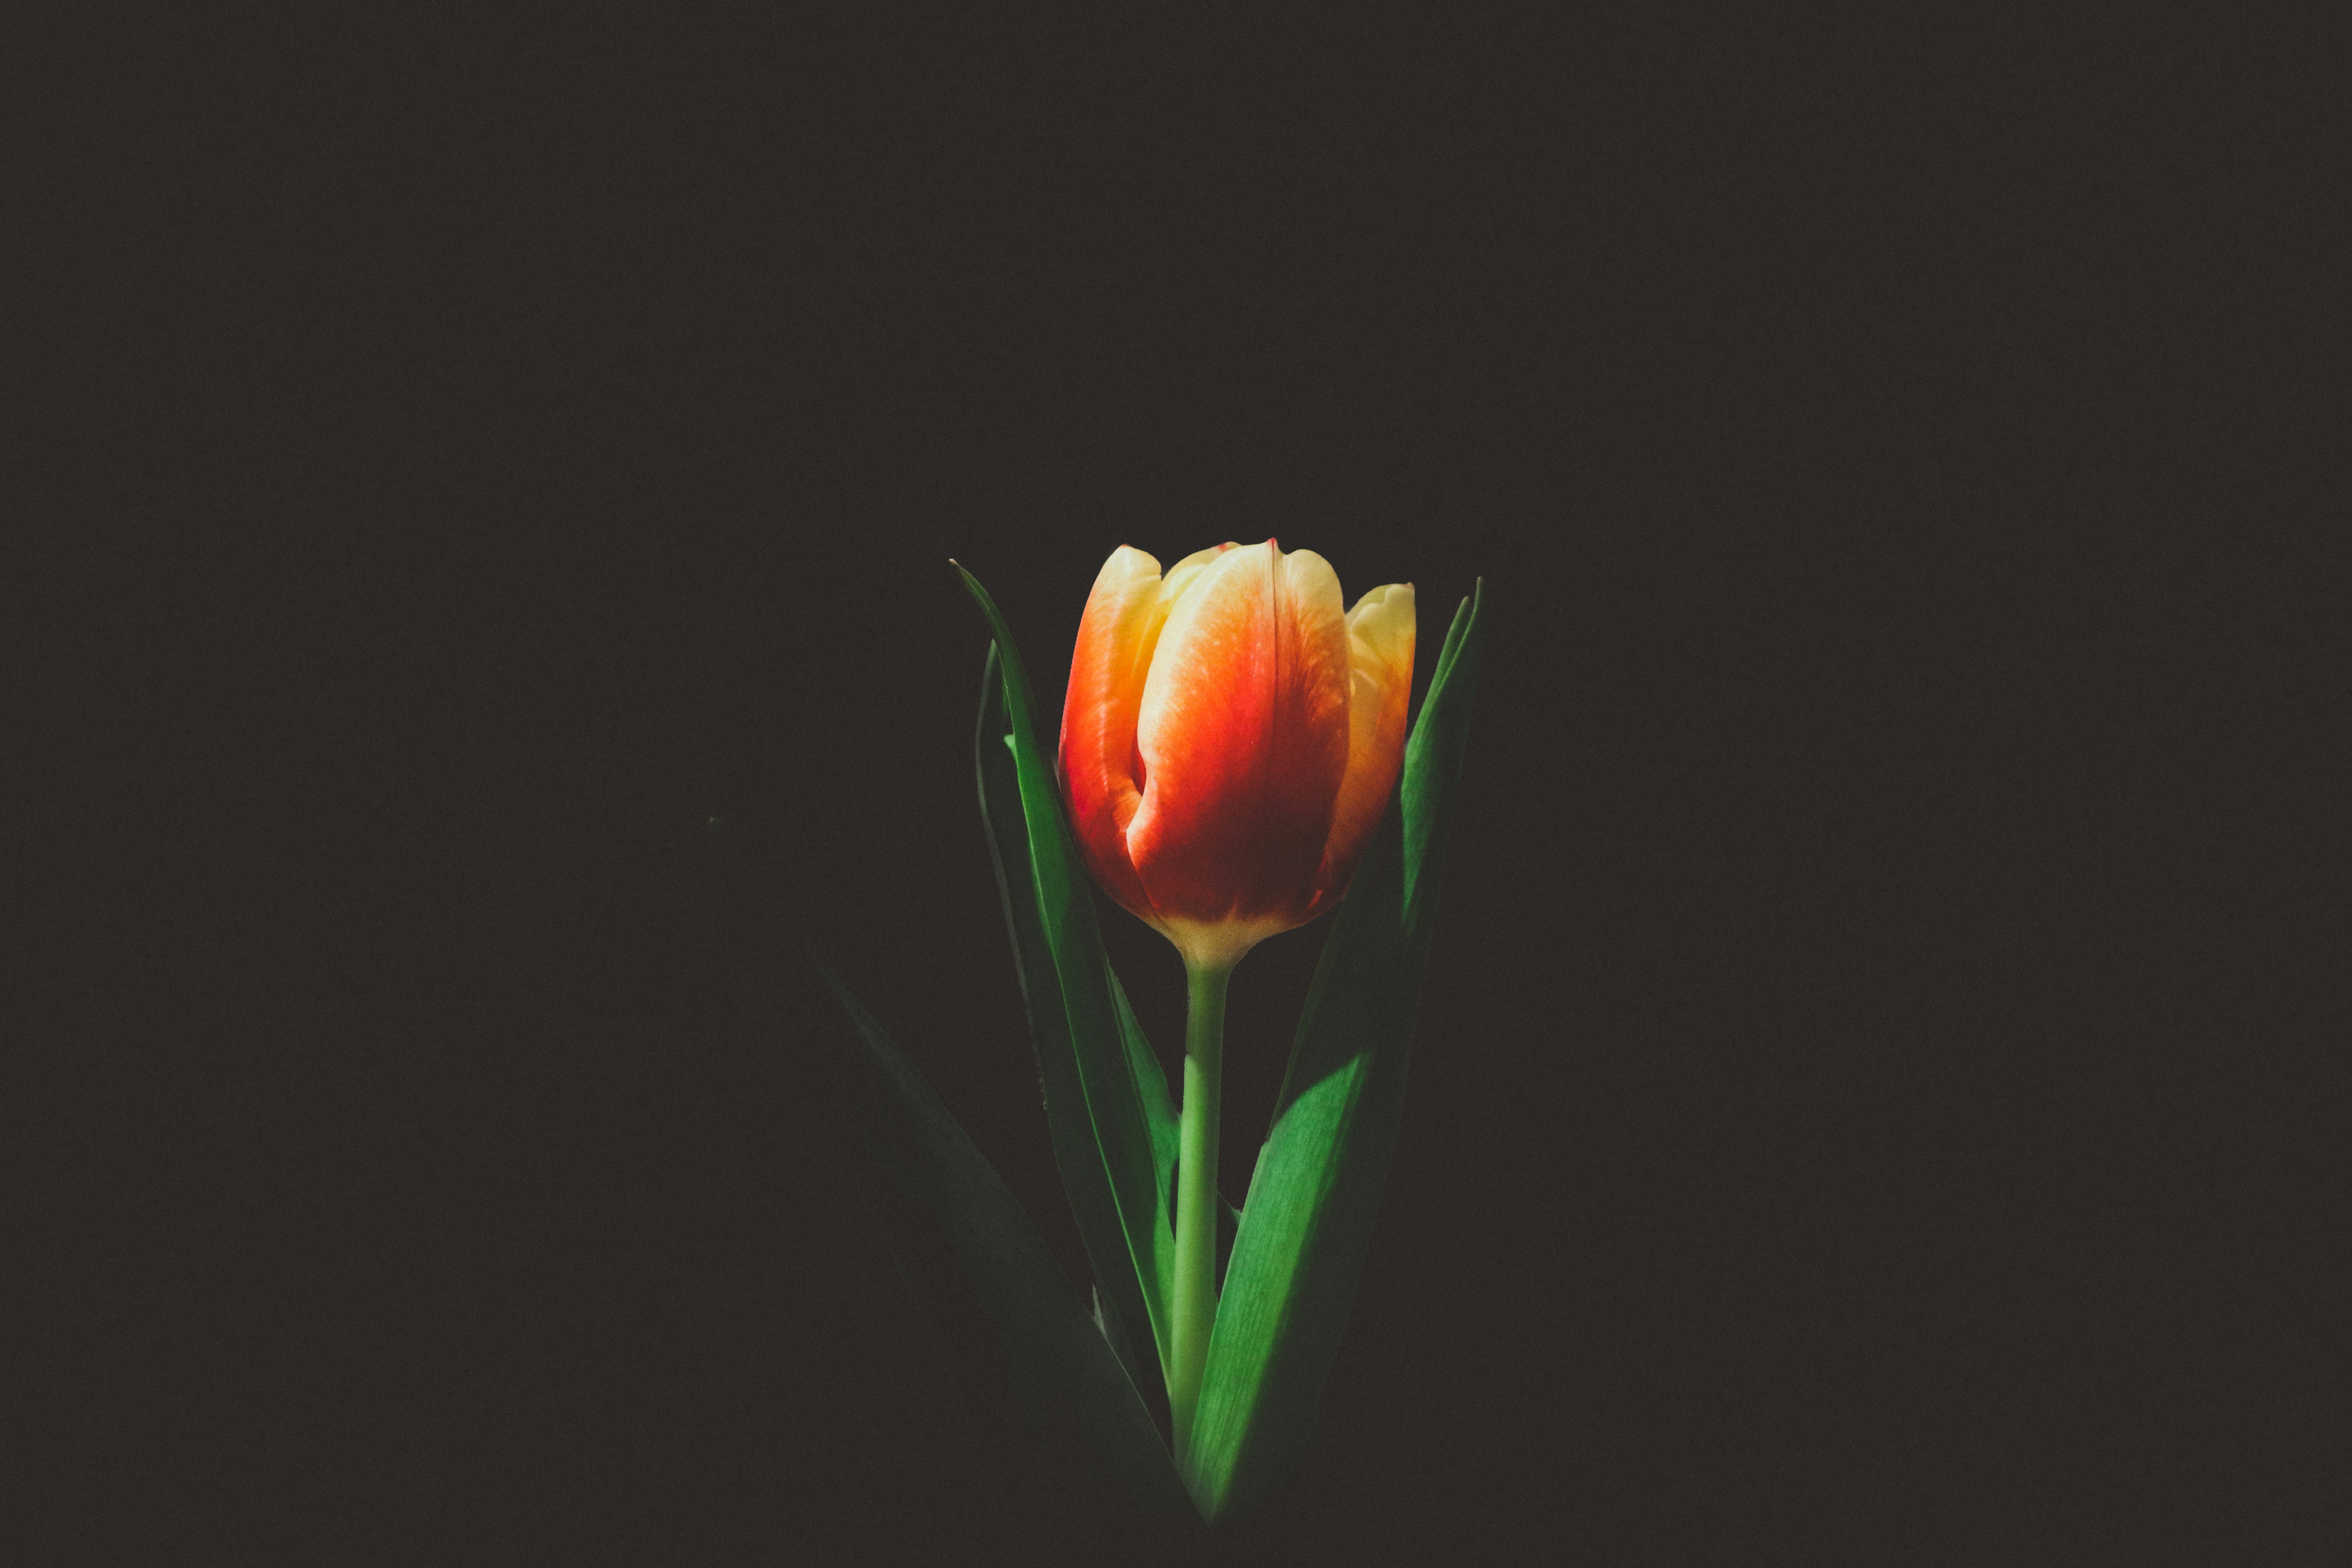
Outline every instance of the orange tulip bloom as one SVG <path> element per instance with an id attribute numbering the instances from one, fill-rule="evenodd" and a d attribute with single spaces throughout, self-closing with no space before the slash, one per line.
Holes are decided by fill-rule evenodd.
<path id="1" fill-rule="evenodd" d="M 1077 637 L 1061 734 L 1060 773 L 1082 852 L 1096 878 L 1119 904 L 1169 937 L 1192 968 L 1228 968 L 1261 939 L 1308 922 L 1340 898 L 1400 773 L 1415 642 L 1414 594 L 1410 584 L 1376 587 L 1343 614 L 1339 582 L 1329 564 L 1312 552 L 1282 552 L 1272 539 L 1258 546 L 1223 545 L 1186 557 L 1163 576 L 1154 557 L 1124 546 L 1107 561 L 1089 596 Z"/>

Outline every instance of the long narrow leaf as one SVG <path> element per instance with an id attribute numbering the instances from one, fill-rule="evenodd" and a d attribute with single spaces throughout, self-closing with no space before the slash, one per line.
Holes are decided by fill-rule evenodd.
<path id="1" fill-rule="evenodd" d="M 1108 972 L 1122 1038 L 1145 1112 L 1163 1193 L 1173 1193 L 1171 1173 L 1179 1151 L 1181 1132 L 1176 1108 L 1171 1095 L 1167 1075 L 1135 1016 L 1123 985 L 1113 972 Z"/>
<path id="2" fill-rule="evenodd" d="M 1152 1418 L 1034 1224 L 892 1041 L 828 972 L 795 942 L 783 954 L 782 1005 L 793 1071 L 819 1095 L 823 1112 L 973 1417 L 982 1450 L 1019 1519 L 1047 1541 L 1108 1551 L 1114 1542 L 1171 1538 L 1198 1525 Z"/>
<path id="3" fill-rule="evenodd" d="M 1399 788 L 1338 912 L 1318 963 L 1271 1127 L 1246 1198 L 1213 1331 L 1195 1428 L 1194 1499 L 1212 1522 L 1248 1508 L 1285 1478 L 1312 1442 L 1321 1392 L 1346 1323 L 1394 1144 L 1438 879 L 1484 634 L 1476 595 L 1458 611 L 1409 744 Z"/>
<path id="4" fill-rule="evenodd" d="M 1059 985 L 1078 1078 L 1106 1179 L 1164 1376 L 1171 1347 L 1169 1306 L 1173 1270 L 1173 1236 L 1146 1096 L 1150 1078 L 1128 1040 L 1095 912 L 1091 882 L 1067 827 L 1049 757 L 1039 742 L 1034 704 L 1009 626 L 983 587 L 959 565 L 958 572 L 990 624 L 1001 660 L 1004 700 L 1040 922 Z"/>
<path id="5" fill-rule="evenodd" d="M 1088 1110 L 1062 990 L 1039 910 L 1025 819 L 998 650 L 992 642 L 985 667 L 974 745 L 982 809 L 1029 1020 L 1051 1143 L 1091 1268 L 1106 1337 L 1139 1388 L 1162 1389 L 1157 1354 L 1139 1365 L 1132 1348 L 1136 1336 L 1150 1332 L 1150 1319 Z M 1154 1157 L 1155 1175 L 1174 1159 L 1176 1131 L 1164 1079 L 1133 1020 L 1122 991 L 1115 994 L 1125 1047 L 1140 1051 L 1150 1068 L 1136 1071 Z"/>

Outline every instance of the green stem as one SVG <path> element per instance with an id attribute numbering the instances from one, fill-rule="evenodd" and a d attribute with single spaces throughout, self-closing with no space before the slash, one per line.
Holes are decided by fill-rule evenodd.
<path id="1" fill-rule="evenodd" d="M 1230 965 L 1212 967 L 1188 965 L 1188 1009 L 1178 1169 L 1170 1397 L 1175 1449 L 1181 1464 L 1189 1468 L 1192 1432 L 1217 1303 L 1215 1268 L 1219 1123 L 1223 1017 Z"/>

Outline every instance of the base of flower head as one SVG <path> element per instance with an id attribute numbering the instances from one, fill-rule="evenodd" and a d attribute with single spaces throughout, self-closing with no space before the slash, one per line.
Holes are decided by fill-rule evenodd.
<path id="1" fill-rule="evenodd" d="M 1189 971 L 1230 971 L 1258 942 L 1296 927 L 1297 922 L 1275 917 L 1253 921 L 1234 920 L 1209 923 L 1162 917 L 1150 921 L 1178 950 Z"/>

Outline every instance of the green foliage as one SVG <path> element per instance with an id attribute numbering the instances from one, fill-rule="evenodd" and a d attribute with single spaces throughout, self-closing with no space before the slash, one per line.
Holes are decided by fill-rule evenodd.
<path id="1" fill-rule="evenodd" d="M 1052 1147 L 1093 1272 L 1103 1330 L 1132 1379 L 1165 1397 L 1159 1352 L 1139 1365 L 1133 1353 L 1134 1340 L 1165 1317 L 1160 1301 L 1146 1302 L 1142 1272 L 1134 1266 L 1107 1157 L 1089 1105 L 1079 1058 L 1092 1056 L 1093 1081 L 1115 1097 L 1123 1074 L 1133 1085 L 1150 1163 L 1154 1214 L 1136 1227 L 1150 1258 L 1172 1258 L 1172 1226 L 1166 1214 L 1177 1140 L 1176 1118 L 1163 1074 L 1106 961 L 1098 967 L 1108 985 L 1117 1026 L 1114 1032 L 1076 1035 L 1042 912 L 1017 762 L 1019 744 L 1006 707 L 1006 684 L 996 647 L 992 645 L 984 672 L 975 748 L 982 810 L 1030 1024 Z M 1116 1131 L 1130 1123 L 1122 1116 L 1112 1122 Z"/>
<path id="2" fill-rule="evenodd" d="M 870 1208 L 974 1421 L 982 1454 L 1018 1521 L 1045 1542 L 1108 1552 L 1176 1537 L 1199 1526 L 1151 1416 L 1033 1222 L 894 1044 L 831 974 L 795 942 L 784 953 L 782 1020 L 790 1035 L 795 1073 L 822 1098 L 825 1121 Z"/>
<path id="3" fill-rule="evenodd" d="M 1154 1084 L 1164 1105 L 1166 1082 L 1146 1047 L 1128 1043 L 1133 1016 L 1123 1005 L 1101 942 L 1091 882 L 1066 823 L 1050 754 L 1040 745 L 1030 687 L 1006 623 L 985 590 L 959 566 L 962 580 L 988 619 L 995 638 L 1034 897 L 1044 941 L 1059 989 L 1078 1086 L 1091 1126 L 1110 1201 L 1163 1372 L 1168 1363 L 1174 1241 L 1148 1100 Z M 1033 995 L 1045 966 L 1026 963 Z"/>
<path id="4" fill-rule="evenodd" d="M 1483 639 L 1476 596 L 1457 613 L 1408 746 L 1400 789 L 1358 869 L 1321 954 L 1268 1136 L 1248 1191 L 1213 1331 L 1194 1434 L 1193 1486 L 1196 1502 L 1212 1523 L 1255 1503 L 1285 1478 L 1312 1442 L 1321 1392 L 1347 1321 L 1393 1148 L 1436 891 Z"/>

